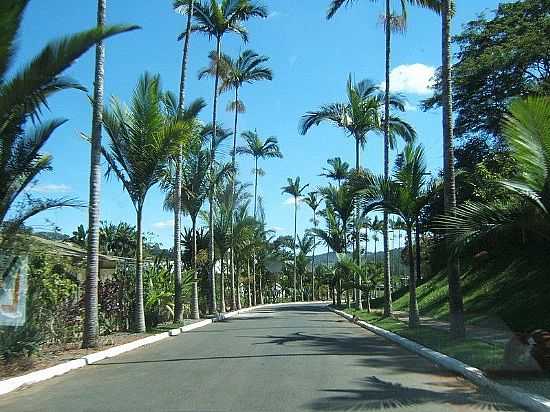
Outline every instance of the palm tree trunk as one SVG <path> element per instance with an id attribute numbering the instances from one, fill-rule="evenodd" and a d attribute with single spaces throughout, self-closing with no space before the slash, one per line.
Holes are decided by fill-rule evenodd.
<path id="1" fill-rule="evenodd" d="M 254 253 L 253 260 L 253 284 L 253 306 L 256 306 L 257 304 L 257 294 L 256 275 L 256 268 L 255 259 L 255 255 Z"/>
<path id="2" fill-rule="evenodd" d="M 418 217 L 415 222 L 415 240 L 416 262 L 416 267 L 417 283 L 420 283 L 422 281 L 421 270 L 421 253 L 420 230 L 420 225 Z"/>
<path id="3" fill-rule="evenodd" d="M 263 305 L 264 303 L 263 291 L 262 278 L 262 272 L 260 272 L 259 275 L 259 286 L 260 300 L 260 304 Z"/>
<path id="4" fill-rule="evenodd" d="M 235 271 L 236 275 L 236 300 L 237 310 L 241 310 L 242 308 L 241 295 L 241 288 L 240 277 L 242 266 L 237 263 Z M 233 259 L 234 255 L 233 253 L 232 257 Z"/>
<path id="5" fill-rule="evenodd" d="M 209 195 L 209 266 L 209 282 L 211 286 L 210 313 L 215 314 L 216 310 L 215 271 L 214 219 L 213 213 L 214 203 L 213 199 L 214 195 L 214 188 L 210 186 Z M 217 57 L 216 64 L 215 82 L 213 104 L 213 135 L 211 141 L 211 152 L 210 175 L 212 178 L 213 172 L 213 160 L 215 156 L 215 141 L 217 134 L 217 110 L 219 82 L 219 67 L 218 63 L 220 59 L 221 51 L 221 38 L 217 38 L 216 52 Z M 226 310 L 223 307 L 222 310 Z"/>
<path id="6" fill-rule="evenodd" d="M 230 280 L 231 306 L 231 310 L 234 311 L 236 310 L 236 305 L 235 284 L 235 276 L 234 257 L 233 248 L 230 248 L 229 253 L 229 258 L 228 256 L 229 262 L 230 276 Z"/>
<path id="7" fill-rule="evenodd" d="M 193 250 L 193 267 L 194 271 L 193 276 L 192 290 L 191 303 L 191 315 L 192 319 L 199 319 L 200 317 L 199 309 L 198 288 L 198 275 L 197 271 L 198 267 L 197 262 L 197 245 L 196 222 L 196 216 L 192 216 Z"/>
<path id="8" fill-rule="evenodd" d="M 233 169 L 232 184 L 232 189 L 233 203 L 235 203 L 236 170 L 236 150 L 237 140 L 238 118 L 238 86 L 235 89 L 235 102 L 234 125 L 233 145 L 232 156 L 232 165 Z M 231 230 L 231 295 L 232 299 L 231 302 L 231 306 L 232 310 L 236 310 L 236 306 L 240 308 L 240 300 L 239 291 L 237 291 L 237 298 L 239 302 L 236 304 L 235 287 L 235 276 L 234 253 L 234 247 L 235 243 L 234 234 L 234 217 L 232 213 Z M 237 288 L 238 286 L 238 280 L 237 282 Z"/>
<path id="9" fill-rule="evenodd" d="M 451 24 L 452 20 L 451 7 L 451 0 L 443 0 L 441 18 L 442 16 L 442 92 L 444 164 L 444 200 L 445 210 L 447 214 L 453 214 L 456 207 L 455 175 L 454 164 L 453 131 L 453 122 L 452 115 L 453 111 L 452 98 L 451 40 Z M 449 257 L 447 264 L 447 271 L 449 291 L 450 329 L 451 337 L 460 338 L 465 336 L 465 331 L 463 299 L 460 281 L 460 276 L 457 265 L 453 258 Z"/>
<path id="10" fill-rule="evenodd" d="M 251 307 L 252 305 L 252 292 L 251 294 L 252 289 L 252 285 L 250 279 L 250 263 L 248 258 L 247 261 L 247 269 L 248 287 L 248 307 Z"/>
<path id="11" fill-rule="evenodd" d="M 294 198 L 294 232 L 293 255 L 294 264 L 293 271 L 293 302 L 297 301 L 297 265 L 296 249 L 297 231 L 297 202 L 298 200 L 296 196 Z"/>
<path id="12" fill-rule="evenodd" d="M 355 244 L 357 259 L 357 264 L 359 268 L 361 264 L 361 256 L 360 249 L 361 251 L 360 240 L 360 228 L 359 224 L 360 206 L 358 203 L 355 210 L 356 216 L 356 225 Z M 355 289 L 355 293 L 357 304 L 358 309 L 361 310 L 363 309 L 362 302 L 362 293 L 360 288 L 362 283 L 362 280 L 360 274 L 356 274 L 357 280 L 359 287 Z M 361 166 L 360 161 L 360 149 L 359 139 L 356 139 L 356 168 L 358 172 Z"/>
<path id="13" fill-rule="evenodd" d="M 135 331 L 138 333 L 142 333 L 146 331 L 144 308 L 143 285 L 143 250 L 142 227 L 142 215 L 143 205 L 138 205 L 136 209 L 137 224 L 136 235 L 137 240 L 136 257 L 136 268 L 135 291 Z"/>
<path id="14" fill-rule="evenodd" d="M 93 112 L 91 140 L 89 194 L 89 220 L 87 242 L 87 268 L 85 288 L 85 311 L 84 328 L 82 348 L 92 348 L 98 346 L 98 330 L 99 326 L 98 313 L 98 289 L 99 267 L 99 237 L 101 182 L 101 140 L 104 86 L 104 66 L 105 52 L 104 43 L 101 39 L 96 46 L 95 76 L 94 85 Z M 106 18 L 106 0 L 98 0 L 97 21 L 97 27 L 104 27 Z"/>
<path id="15" fill-rule="evenodd" d="M 226 312 L 225 297 L 225 275 L 226 265 L 224 265 L 225 260 L 226 261 L 225 257 L 226 253 L 222 253 L 220 257 L 220 261 L 221 265 L 220 270 L 220 310 L 221 314 Z"/>
<path id="16" fill-rule="evenodd" d="M 257 199 L 258 177 L 258 159 L 259 158 L 255 157 L 255 174 L 254 197 L 254 218 L 256 221 L 257 213 Z M 254 306 L 256 306 L 257 302 L 256 278 L 256 249 L 254 245 L 253 250 L 253 259 L 252 266 L 253 264 L 254 290 L 254 297 L 253 295 L 254 302 Z"/>
<path id="17" fill-rule="evenodd" d="M 389 130 L 390 108 L 390 78 L 391 56 L 391 9 L 390 0 L 386 0 L 386 12 L 385 36 L 386 48 L 385 77 L 386 79 L 385 92 L 384 146 L 384 175 L 386 179 L 389 178 Z M 388 226 L 388 213 L 384 210 L 383 221 L 383 236 L 384 258 L 384 316 L 391 316 L 392 312 L 391 281 L 391 276 L 389 264 Z"/>
<path id="18" fill-rule="evenodd" d="M 413 249 L 412 224 L 408 224 L 407 227 L 408 249 L 409 265 L 409 327 L 412 328 L 419 326 L 419 316 L 417 300 L 416 293 L 416 285 L 415 266 L 413 253 Z"/>
<path id="19" fill-rule="evenodd" d="M 313 238 L 313 242 L 312 259 L 312 263 L 311 267 L 312 273 L 312 290 L 311 297 L 312 301 L 315 301 L 315 249 L 316 239 L 314 235 Z M 313 222 L 315 228 L 316 226 L 316 213 L 314 209 L 313 214 Z"/>
<path id="20" fill-rule="evenodd" d="M 175 288 L 174 303 L 174 318 L 175 322 L 179 322 L 183 321 L 183 289 L 181 275 L 182 270 L 181 255 L 181 242 L 180 238 L 181 230 L 181 201 L 182 173 L 181 169 L 183 160 L 183 147 L 180 145 L 176 158 L 175 195 L 174 220 L 174 284 Z M 188 58 L 189 43 L 191 32 L 191 23 L 194 5 L 194 1 L 190 0 L 188 16 L 184 41 L 179 92 L 178 116 L 182 116 L 185 104 L 185 86 Z"/>

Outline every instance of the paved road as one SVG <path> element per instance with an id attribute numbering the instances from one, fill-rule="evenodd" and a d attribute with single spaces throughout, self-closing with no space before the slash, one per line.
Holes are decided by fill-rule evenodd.
<path id="1" fill-rule="evenodd" d="M 501 402 L 494 396 L 480 393 L 470 385 L 424 360 L 348 322 L 318 305 L 265 308 L 179 336 L 65 375 L 0 398 L 0 411 L 77 411 L 240 411 L 366 411 L 370 410 L 435 411 L 517 410 Z"/>

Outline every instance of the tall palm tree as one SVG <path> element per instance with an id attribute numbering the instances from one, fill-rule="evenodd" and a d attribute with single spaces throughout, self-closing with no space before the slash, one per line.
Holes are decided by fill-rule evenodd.
<path id="1" fill-rule="evenodd" d="M 385 125 L 389 124 L 388 143 L 393 149 L 396 143 L 396 137 L 401 137 L 407 142 L 414 141 L 416 134 L 413 127 L 399 117 L 388 112 L 381 113 L 387 99 L 391 107 L 399 111 L 405 111 L 405 101 L 401 96 L 382 93 L 378 87 L 370 80 L 364 80 L 358 83 L 354 83 L 350 74 L 347 84 L 347 103 L 334 103 L 323 106 L 317 111 L 312 111 L 303 116 L 301 121 L 300 130 L 303 135 L 312 127 L 324 122 L 329 122 L 346 131 L 348 135 L 355 139 L 355 147 L 356 163 L 355 168 L 358 173 L 361 169 L 360 154 L 366 143 L 368 132 L 385 132 Z M 387 285 L 385 310 L 391 311 L 390 275 L 388 270 L 385 279 L 385 285 Z M 355 249 L 360 250 L 359 226 L 355 227 Z M 358 252 L 356 256 L 357 264 L 360 265 L 361 256 Z M 360 215 L 359 205 L 357 206 L 356 215 Z"/>
<path id="2" fill-rule="evenodd" d="M 142 233 L 142 215 L 146 196 L 150 188 L 159 182 L 168 161 L 175 154 L 185 138 L 189 138 L 189 134 L 180 122 L 167 115 L 164 106 L 164 95 L 161 88 L 159 76 L 146 73 L 139 79 L 129 108 L 113 97 L 110 108 L 103 110 L 103 124 L 110 138 L 110 145 L 101 149 L 109 167 L 106 175 L 115 174 L 127 191 L 136 210 L 137 243 L 136 258 L 135 328 L 137 332 L 145 332 L 145 324 L 143 294 Z"/>
<path id="3" fill-rule="evenodd" d="M 256 131 L 245 131 L 242 135 L 246 142 L 246 146 L 238 147 L 236 152 L 240 154 L 252 156 L 254 158 L 255 166 L 254 171 L 255 175 L 254 192 L 254 202 L 253 215 L 254 219 L 257 219 L 258 197 L 258 179 L 260 172 L 258 164 L 260 159 L 279 158 L 283 157 L 278 144 L 278 140 L 274 137 L 270 137 L 263 141 L 257 133 Z M 255 279 L 256 261 L 256 256 L 253 252 L 253 275 Z"/>
<path id="4" fill-rule="evenodd" d="M 101 180 L 101 155 L 102 121 L 104 86 L 104 74 L 105 46 L 102 39 L 96 45 L 95 71 L 93 99 L 92 131 L 91 136 L 89 192 L 87 258 L 84 306 L 85 310 L 82 348 L 88 348 L 97 347 L 98 327 L 98 306 L 97 302 L 99 265 L 98 261 L 100 214 Z M 104 29 L 106 20 L 106 0 L 98 0 L 97 11 L 97 28 Z"/>
<path id="5" fill-rule="evenodd" d="M 136 28 L 135 26 L 105 26 L 105 8 L 102 2 L 98 3 L 98 27 L 50 43 L 22 69 L 14 70 L 13 64 L 17 49 L 16 40 L 28 0 L 7 0 L 0 3 L 0 125 L 0 137 L 2 142 L 0 150 L 0 229 L 3 235 L 0 244 L 10 241 L 11 237 L 27 219 L 45 210 L 67 206 L 81 206 L 80 202 L 70 199 L 35 199 L 28 196 L 22 201 L 21 195 L 37 176 L 51 167 L 51 156 L 39 152 L 57 129 L 65 123 L 66 119 L 41 120 L 41 111 L 53 94 L 68 89 L 86 90 L 75 81 L 63 76 L 63 72 L 92 47 L 96 44 L 96 67 L 102 68 L 103 39 Z M 90 179 L 90 218 L 94 223 L 90 235 L 85 303 L 84 347 L 97 346 L 98 326 L 97 293 L 99 205 L 99 195 L 100 169 L 94 169 L 94 152 L 92 149 L 92 169 L 98 171 Z M 102 88 L 103 70 L 96 70 L 94 115 L 97 114 L 97 106 Z M 16 203 L 19 210 L 7 221 L 7 214 Z M 93 127 L 96 141 L 101 132 L 100 121 L 99 128 Z M 32 129 L 27 126 L 30 119 L 34 125 Z M 10 78 L 7 72 L 13 72 Z"/>
<path id="6" fill-rule="evenodd" d="M 293 197 L 294 205 L 294 230 L 293 253 L 294 264 L 293 267 L 293 301 L 296 302 L 296 295 L 297 285 L 296 281 L 297 263 L 296 259 L 297 226 L 297 217 L 298 203 L 304 192 L 307 187 L 309 187 L 309 184 L 302 186 L 300 177 L 296 177 L 294 180 L 290 178 L 287 179 L 287 185 L 281 188 L 283 194 L 287 194 Z"/>
<path id="7" fill-rule="evenodd" d="M 452 83 L 451 28 L 454 9 L 454 2 L 450 0 L 441 0 L 442 6 L 441 10 L 442 26 L 442 110 L 444 161 L 444 205 L 446 213 L 451 213 L 456 207 L 456 195 L 454 161 L 453 134 L 453 117 Z M 463 299 L 458 268 L 450 253 L 447 265 L 447 273 L 449 289 L 450 334 L 454 337 L 464 337 L 466 332 L 464 317 Z"/>
<path id="8" fill-rule="evenodd" d="M 368 209 L 374 210 L 378 208 L 385 209 L 388 213 L 395 214 L 401 218 L 405 224 L 407 236 L 409 268 L 409 327 L 416 327 L 420 323 L 416 293 L 415 262 L 413 252 L 413 238 L 412 231 L 421 212 L 432 197 L 432 192 L 427 190 L 427 169 L 423 147 L 408 144 L 397 160 L 393 179 L 388 179 L 383 176 L 375 177 L 360 185 L 358 189 L 364 193 L 369 204 Z"/>
<path id="9" fill-rule="evenodd" d="M 310 208 L 313 213 L 312 222 L 315 229 L 318 225 L 317 218 L 317 210 L 321 204 L 321 200 L 317 192 L 309 192 L 307 196 L 303 200 Z M 311 264 L 312 278 L 312 293 L 311 297 L 313 302 L 315 299 L 315 255 L 316 239 L 314 234 L 313 237 L 313 247 L 312 251 L 313 255 Z"/>
<path id="10" fill-rule="evenodd" d="M 183 321 L 183 287 L 181 273 L 181 232 L 182 194 L 182 173 L 183 145 L 180 145 L 178 152 L 173 157 L 166 171 L 169 174 L 163 176 L 161 183 L 165 190 L 169 190 L 170 194 L 173 198 L 171 211 L 176 211 L 179 213 L 174 218 L 175 222 L 174 226 L 178 228 L 175 232 L 178 236 L 178 240 L 174 247 L 174 259 L 179 259 L 174 264 L 174 318 L 177 323 Z M 202 129 L 197 117 L 204 108 L 206 104 L 202 98 L 194 100 L 187 108 L 180 107 L 181 97 L 177 98 L 175 94 L 168 92 L 163 96 L 166 115 L 171 118 L 173 122 L 181 122 L 187 125 L 190 139 L 194 141 L 200 141 Z M 177 269 L 179 263 L 179 274 Z"/>
<path id="11" fill-rule="evenodd" d="M 175 156 L 174 207 L 174 231 L 173 235 L 174 253 L 174 284 L 175 288 L 174 305 L 174 321 L 179 322 L 183 321 L 183 290 L 181 274 L 182 273 L 181 244 L 181 208 L 182 186 L 182 172 L 183 148 L 181 147 Z M 178 116 L 182 117 L 185 109 L 185 86 L 189 53 L 189 46 L 191 34 L 191 26 L 194 9 L 195 0 L 173 0 L 173 7 L 176 11 L 187 15 L 186 29 L 183 38 L 183 47 L 179 90 L 178 107 Z"/>
<path id="12" fill-rule="evenodd" d="M 270 137 L 263 141 L 257 132 L 247 131 L 242 134 L 247 146 L 242 146 L 237 148 L 237 153 L 252 156 L 254 159 L 255 164 L 254 203 L 254 218 L 257 218 L 257 200 L 258 178 L 260 170 L 258 163 L 260 159 L 281 158 L 283 157 L 279 147 L 277 138 L 273 137 Z"/>
<path id="13" fill-rule="evenodd" d="M 320 212 L 325 219 L 327 227 L 326 229 L 316 228 L 311 229 L 310 232 L 321 238 L 336 254 L 343 253 L 346 247 L 346 231 L 341 219 L 339 219 L 335 211 L 331 206 L 327 206 L 327 208 Z M 333 299 L 333 304 L 341 305 L 341 289 L 339 283 L 332 275 L 331 277 L 331 287 Z M 334 293 L 334 288 L 338 288 L 338 293 Z M 325 267 L 329 267 L 328 263 Z"/>
<path id="14" fill-rule="evenodd" d="M 385 0 L 384 31 L 385 29 L 385 82 L 384 105 L 384 176 L 389 179 L 389 154 L 391 143 L 391 118 L 390 114 L 391 104 L 390 90 L 391 90 L 390 78 L 391 68 L 391 40 L 392 32 L 405 32 L 407 25 L 407 4 L 429 9 L 438 13 L 441 13 L 441 0 L 400 0 L 401 14 L 393 14 L 391 0 Z M 385 316 L 390 316 L 392 311 L 391 292 L 391 275 L 389 265 L 388 218 L 387 213 L 384 213 L 384 224 L 383 237 L 384 247 L 385 301 L 384 312 Z M 332 0 L 327 11 L 327 19 L 331 19 L 343 5 L 350 5 L 357 0 Z"/>
<path id="15" fill-rule="evenodd" d="M 342 181 L 345 181 L 348 177 L 350 173 L 350 168 L 348 163 L 343 161 L 340 157 L 335 157 L 337 158 L 328 159 L 327 162 L 330 167 L 328 168 L 323 168 L 323 173 L 319 176 L 323 176 L 336 181 L 340 188 Z"/>
<path id="16" fill-rule="evenodd" d="M 2 242 L 7 242 L 11 234 L 18 230 L 26 220 L 45 210 L 67 206 L 81 206 L 81 203 L 71 199 L 35 199 L 26 195 L 24 200 L 21 196 L 38 175 L 50 168 L 52 157 L 40 152 L 45 144 L 57 129 L 65 123 L 66 119 L 41 120 L 41 112 L 51 96 L 61 91 L 69 89 L 86 90 L 83 86 L 63 74 L 75 61 L 98 42 L 112 36 L 135 28 L 135 26 L 112 26 L 95 28 L 62 38 L 47 45 L 24 67 L 17 70 L 13 67 L 14 59 L 17 49 L 17 39 L 24 12 L 28 4 L 28 0 L 7 0 L 0 3 L 1 32 L 0 39 L 0 134 L 2 143 L 0 149 L 0 226 L 2 232 Z M 7 219 L 8 214 L 17 203 L 18 209 L 11 219 Z M 33 124 L 32 129 L 28 125 L 29 119 Z"/>
<path id="17" fill-rule="evenodd" d="M 246 84 L 251 84 L 258 81 L 265 80 L 272 80 L 273 77 L 272 70 L 263 65 L 270 59 L 268 57 L 259 55 L 251 50 L 245 50 L 235 60 L 229 56 L 222 53 L 219 65 L 219 74 L 221 82 L 220 93 L 233 89 L 235 94 L 234 99 L 228 106 L 228 110 L 234 111 L 234 128 L 232 158 L 232 165 L 236 171 L 236 157 L 238 125 L 238 117 L 239 113 L 244 113 L 245 109 L 245 105 L 239 98 L 239 90 Z M 213 51 L 210 55 L 210 65 L 199 73 L 200 78 L 206 75 L 215 76 L 218 66 L 216 54 Z M 234 257 L 233 248 L 231 248 L 231 275 L 234 279 Z M 236 302 L 232 300 L 232 310 L 236 310 Z M 233 179 L 233 187 L 236 179 L 236 175 Z"/>
<path id="18" fill-rule="evenodd" d="M 315 235 L 309 233 L 307 231 L 301 239 L 299 235 L 297 238 L 298 251 L 297 262 L 297 267 L 299 268 L 300 280 L 300 288 L 302 291 L 302 300 L 304 300 L 304 291 L 303 280 L 307 273 L 308 259 L 308 255 L 313 252 L 316 245 L 315 242 Z M 312 264 L 311 271 L 312 279 L 314 278 L 314 267 Z M 314 287 L 314 281 L 312 280 L 312 287 Z M 314 295 L 312 291 L 312 296 Z"/>
<path id="19" fill-rule="evenodd" d="M 219 84 L 220 76 L 221 46 L 223 37 L 230 32 L 239 35 L 245 43 L 248 39 L 248 32 L 242 23 L 254 17 L 267 17 L 267 9 L 249 0 L 232 1 L 222 0 L 220 3 L 219 0 L 206 0 L 195 5 L 194 24 L 190 30 L 197 31 L 207 35 L 210 39 L 214 38 L 216 42 L 216 63 L 214 87 L 213 108 L 213 134 L 216 135 L 217 119 L 217 106 L 220 89 Z M 214 253 L 213 212 L 213 193 L 209 194 L 209 218 L 210 238 L 209 261 L 209 273 L 211 286 L 211 292 L 214 293 Z M 215 313 L 215 296 L 211 296 L 211 303 L 210 312 Z"/>

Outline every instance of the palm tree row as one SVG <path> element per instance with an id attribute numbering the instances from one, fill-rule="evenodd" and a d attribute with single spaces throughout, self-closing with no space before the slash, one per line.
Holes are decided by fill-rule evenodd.
<path id="1" fill-rule="evenodd" d="M 455 11 L 455 3 L 451 0 L 403 0 L 399 2 L 401 12 L 395 13 L 390 0 L 384 0 L 385 61 L 385 89 L 383 94 L 384 108 L 382 125 L 384 138 L 384 176 L 387 180 L 390 176 L 389 167 L 390 163 L 389 158 L 392 137 L 391 114 L 392 100 L 391 93 L 391 66 L 392 34 L 396 32 L 402 32 L 406 30 L 408 20 L 407 5 L 422 7 L 441 15 L 442 41 L 442 101 L 443 113 L 444 179 L 445 183 L 444 188 L 445 210 L 450 214 L 456 207 L 453 143 L 452 100 L 451 49 L 451 28 L 452 18 Z M 450 258 L 447 267 L 449 290 L 449 302 L 451 317 L 451 331 L 453 336 L 461 337 L 465 334 L 462 297 L 459 275 L 455 262 Z M 392 311 L 390 262 L 389 257 L 388 214 L 385 210 L 383 222 L 385 305 L 384 310 L 385 315 L 390 316 Z M 327 18 L 331 19 L 344 6 L 348 6 L 357 2 L 353 0 L 332 0 L 327 11 Z M 340 109 L 334 106 L 324 108 L 336 111 Z M 315 117 L 310 116 L 310 120 L 314 121 Z"/>

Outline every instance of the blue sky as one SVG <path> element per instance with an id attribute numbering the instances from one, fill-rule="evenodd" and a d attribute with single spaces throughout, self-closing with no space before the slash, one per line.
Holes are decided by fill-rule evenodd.
<path id="1" fill-rule="evenodd" d="M 285 159 L 267 161 L 260 165 L 267 173 L 261 180 L 259 190 L 264 200 L 268 225 L 282 235 L 292 233 L 293 209 L 280 190 L 288 177 L 299 176 L 314 188 L 327 182 L 319 175 L 328 158 L 339 156 L 353 164 L 353 142 L 337 129 L 326 124 L 316 128 L 304 137 L 298 134 L 300 116 L 324 103 L 339 101 L 344 98 L 346 80 L 350 72 L 357 80 L 368 78 L 381 84 L 384 71 L 384 37 L 379 18 L 383 5 L 364 1 L 343 10 L 331 21 L 324 19 L 328 0 L 264 0 L 271 13 L 267 19 L 248 22 L 250 41 L 245 45 L 235 36 L 230 35 L 224 40 L 223 51 L 233 56 L 248 47 L 269 57 L 275 80 L 245 87 L 241 93 L 248 110 L 240 119 L 241 130 L 256 129 L 262 137 L 277 136 Z M 183 16 L 173 13 L 170 0 L 137 0 L 130 2 L 108 1 L 108 23 L 138 23 L 142 30 L 110 39 L 107 44 L 106 67 L 106 96 L 115 95 L 127 101 L 139 76 L 145 71 L 160 73 L 165 88 L 177 91 L 181 57 L 181 44 L 175 40 L 185 24 Z M 424 113 L 416 109 L 417 103 L 428 95 L 429 77 L 440 61 L 440 18 L 424 10 L 412 8 L 409 12 L 409 26 L 406 35 L 395 35 L 393 43 L 393 88 L 409 97 L 410 107 L 404 117 L 416 127 L 420 142 L 426 147 L 429 166 L 432 171 L 440 170 L 442 162 L 441 116 L 438 111 Z M 53 171 L 41 175 L 33 190 L 36 196 L 74 196 L 86 201 L 88 196 L 89 146 L 79 137 L 81 132 L 88 133 L 91 125 L 91 108 L 84 92 L 66 91 L 51 99 L 51 117 L 64 117 L 71 120 L 57 131 L 45 149 L 54 156 Z M 28 61 L 48 40 L 93 26 L 95 22 L 95 1 L 33 0 L 27 9 L 19 41 L 18 67 Z M 213 85 L 211 80 L 198 80 L 197 72 L 208 63 L 207 56 L 213 45 L 207 38 L 196 34 L 192 39 L 187 94 L 189 99 L 201 97 L 211 101 Z M 135 223 L 135 213 L 128 196 L 116 180 L 104 181 L 102 191 L 102 219 L 114 222 L 124 221 Z M 172 216 L 162 210 L 163 194 L 155 187 L 147 198 L 144 215 L 144 230 L 156 233 L 158 241 L 170 248 Z M 37 231 L 50 229 L 52 223 L 69 235 L 79 224 L 87 225 L 87 210 L 66 209 L 42 214 L 29 222 Z M 495 9 L 499 0 L 483 0 L 483 2 L 460 1 L 453 32 L 482 11 Z M 90 51 L 67 72 L 91 90 L 93 81 L 94 53 Z M 363 165 L 379 173 L 382 169 L 382 153 L 381 136 L 372 135 L 363 153 Z M 252 182 L 252 161 L 243 157 L 239 162 L 242 180 Z M 219 106 L 221 121 L 231 128 L 232 115 L 224 110 L 231 96 L 223 95 Z M 310 210 L 302 206 L 299 211 L 299 232 L 309 227 Z M 206 122 L 212 117 L 209 105 L 201 116 Z"/>

